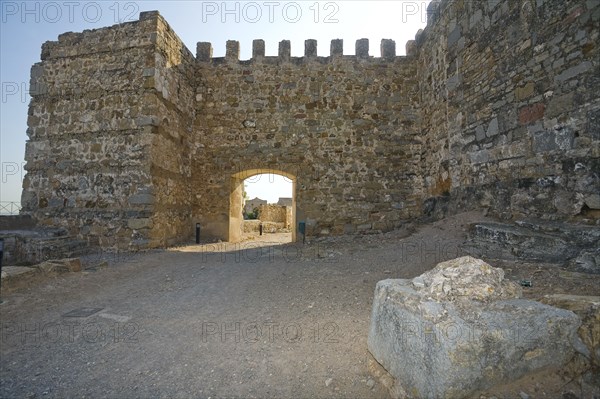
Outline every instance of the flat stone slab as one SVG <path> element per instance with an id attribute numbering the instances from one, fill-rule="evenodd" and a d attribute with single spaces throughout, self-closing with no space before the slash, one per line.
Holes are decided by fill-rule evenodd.
<path id="1" fill-rule="evenodd" d="M 64 258 L 66 259 L 51 260 L 40 263 L 37 267 L 45 273 L 49 273 L 56 272 L 60 273 L 65 272 L 80 272 L 82 269 L 81 260 L 78 258 Z"/>
<path id="2" fill-rule="evenodd" d="M 2 289 L 11 290 L 15 288 L 29 284 L 38 276 L 48 276 L 58 273 L 79 272 L 83 270 L 80 258 L 67 258 L 63 259 L 51 260 L 29 267 L 19 266 L 2 266 L 1 279 Z"/>
<path id="3" fill-rule="evenodd" d="M 473 255 L 496 259 L 542 261 L 555 262 L 575 257 L 578 253 L 577 249 L 572 246 L 563 238 L 544 232 L 533 231 L 523 227 L 519 226 L 496 223 L 478 223 L 471 227 L 468 240 L 464 248 Z"/>
<path id="4" fill-rule="evenodd" d="M 22 278 L 26 278 L 35 274 L 39 271 L 35 268 L 30 267 L 14 266 L 2 266 L 1 277 L 2 280 L 9 279 Z"/>
<path id="5" fill-rule="evenodd" d="M 39 273 L 39 269 L 34 267 L 14 266 L 2 266 L 0 283 L 2 292 L 5 292 L 19 286 L 22 286 L 28 284 L 28 281 L 32 280 Z"/>
<path id="6" fill-rule="evenodd" d="M 503 272 L 470 256 L 438 264 L 434 270 L 412 280 L 392 279 L 380 281 L 376 287 L 368 343 L 368 348 L 378 362 L 395 378 L 401 392 L 410 398 L 462 398 L 501 383 L 518 379 L 527 373 L 547 367 L 559 367 L 568 361 L 582 344 L 577 335 L 581 320 L 575 313 L 533 301 L 518 298 L 520 293 L 514 283 L 503 280 Z"/>

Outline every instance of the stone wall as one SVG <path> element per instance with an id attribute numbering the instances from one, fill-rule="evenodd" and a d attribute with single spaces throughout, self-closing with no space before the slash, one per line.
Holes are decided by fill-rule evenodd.
<path id="1" fill-rule="evenodd" d="M 152 217 L 149 198 L 151 187 L 150 160 L 153 134 L 150 122 L 154 95 L 144 90 L 145 79 L 143 71 L 154 63 L 154 44 L 152 35 L 156 30 L 156 21 L 143 20 L 101 29 L 60 35 L 58 41 L 45 43 L 42 48 L 42 61 L 31 68 L 32 99 L 29 107 L 28 130 L 29 141 L 26 146 L 27 171 L 22 198 L 23 212 L 33 214 L 41 225 L 67 227 L 72 233 L 78 233 L 103 246 L 111 246 L 148 236 L 138 233 L 129 223 L 132 218 L 146 220 Z"/>
<path id="2" fill-rule="evenodd" d="M 260 221 L 280 222 L 286 224 L 284 225 L 289 225 L 287 207 L 273 204 L 264 204 L 259 206 L 259 217 Z"/>
<path id="3" fill-rule="evenodd" d="M 262 172 L 278 173 L 291 179 L 294 188 L 293 223 L 305 220 L 308 236 L 386 231 L 421 216 L 438 218 L 458 210 L 488 208 L 491 214 L 507 218 L 527 216 L 594 221 L 599 219 L 600 81 L 598 77 L 600 4 L 594 1 L 506 0 L 482 1 L 446 0 L 430 4 L 428 27 L 407 44 L 407 57 L 395 56 L 395 42 L 382 40 L 382 58 L 369 57 L 367 40 L 356 41 L 356 55 L 343 55 L 341 40 L 332 40 L 329 57 L 316 57 L 316 41 L 306 40 L 304 57 L 290 57 L 290 42 L 281 41 L 278 56 L 265 56 L 263 40 L 254 40 L 252 60 L 239 61 L 239 43 L 228 41 L 226 57 L 213 58 L 210 43 L 198 42 L 195 58 L 157 12 L 143 12 L 138 21 L 80 33 L 66 33 L 42 46 L 42 61 L 31 70 L 32 98 L 28 116 L 27 171 L 22 198 L 24 214 L 32 214 L 43 226 L 66 227 L 70 235 L 106 248 L 132 248 L 164 246 L 193 239 L 194 223 L 201 223 L 206 238 L 237 239 L 242 231 L 242 180 Z"/>
<path id="4" fill-rule="evenodd" d="M 554 219 L 598 219 L 600 183 L 600 121 L 599 36 L 600 2 L 580 0 L 574 1 L 527 0 L 511 1 L 475 1 L 457 0 L 431 3 L 428 27 L 417 37 L 422 119 L 422 134 L 425 140 L 422 168 L 427 198 L 424 202 L 424 214 L 436 217 L 462 209 L 487 208 L 494 214 L 508 219 L 527 216 Z"/>
<path id="5" fill-rule="evenodd" d="M 29 140 L 26 147 L 27 173 L 22 197 L 23 213 L 34 215 L 42 226 L 66 227 L 72 235 L 106 248 L 131 248 L 167 245 L 178 239 L 189 226 L 191 197 L 183 181 L 190 176 L 188 147 L 191 124 L 192 87 L 181 80 L 193 79 L 193 58 L 162 19 L 155 13 L 142 13 L 139 22 L 120 24 L 112 27 L 60 35 L 58 41 L 45 43 L 42 48 L 42 62 L 35 64 L 31 71 L 32 100 L 29 107 L 28 130 Z"/>
<path id="6" fill-rule="evenodd" d="M 331 57 L 316 57 L 315 41 L 307 41 L 305 57 L 290 57 L 289 42 L 281 42 L 279 56 L 264 56 L 264 41 L 255 40 L 252 60 L 238 61 L 239 43 L 231 41 L 227 43 L 227 55 L 223 58 L 210 58 L 210 43 L 198 43 L 197 113 L 193 130 L 198 144 L 194 158 L 206 160 L 193 165 L 192 182 L 199 200 L 195 205 L 195 216 L 216 235 L 224 235 L 231 204 L 222 198 L 228 198 L 233 189 L 230 176 L 246 170 L 281 171 L 293 176 L 296 186 L 296 208 L 298 220 L 306 220 L 309 235 L 321 235 L 390 230 L 405 220 L 418 216 L 420 211 L 419 157 L 421 152 L 418 113 L 418 91 L 415 62 L 406 57 L 397 57 L 390 51 L 380 59 L 367 56 L 368 43 L 362 40 L 357 43 L 358 56 L 344 56 L 338 50 L 341 43 L 333 41 Z"/>
<path id="7" fill-rule="evenodd" d="M 251 213 L 255 210 L 253 209 L 258 209 L 260 205 L 265 204 L 267 204 L 267 200 L 263 200 L 259 198 L 254 198 L 254 199 L 246 201 L 244 205 L 244 212 L 247 213 Z"/>

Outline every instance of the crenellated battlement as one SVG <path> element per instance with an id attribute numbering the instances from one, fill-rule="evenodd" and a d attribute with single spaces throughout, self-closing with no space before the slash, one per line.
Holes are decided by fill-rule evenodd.
<path id="1" fill-rule="evenodd" d="M 317 40 L 312 39 L 304 40 L 304 57 L 291 57 L 291 42 L 288 40 L 279 41 L 278 56 L 265 56 L 265 41 L 261 39 L 257 39 L 253 40 L 252 49 L 252 57 L 250 61 L 257 62 L 302 62 L 315 61 L 323 63 L 329 62 L 335 59 L 368 59 L 393 60 L 397 58 L 403 58 L 414 55 L 416 51 L 415 40 L 409 41 L 406 46 L 407 56 L 396 56 L 396 41 L 389 39 L 382 39 L 380 45 L 381 57 L 373 57 L 369 55 L 369 40 L 365 38 L 356 40 L 354 55 L 343 55 L 343 39 L 333 39 L 330 44 L 330 55 L 327 57 L 317 56 Z M 225 57 L 212 57 L 213 52 L 212 43 L 208 42 L 197 42 L 196 57 L 197 62 L 206 63 L 238 62 L 240 53 L 240 45 L 238 41 L 232 40 L 226 41 L 226 53 Z"/>
<path id="2" fill-rule="evenodd" d="M 449 0 L 432 0 L 427 8 L 427 25 L 425 30 L 420 29 L 416 32 L 414 40 L 409 40 L 405 45 L 406 56 L 397 56 L 396 49 L 396 42 L 391 39 L 382 39 L 380 45 L 380 57 L 369 56 L 369 39 L 364 38 L 356 40 L 355 47 L 355 55 L 343 55 L 343 39 L 331 39 L 329 56 L 317 56 L 317 41 L 313 39 L 304 40 L 304 57 L 291 57 L 291 43 L 288 39 L 280 41 L 277 56 L 265 56 L 265 41 L 261 39 L 253 39 L 252 50 L 252 57 L 249 61 L 253 62 L 272 63 L 284 62 L 301 63 L 313 61 L 321 63 L 331 62 L 336 59 L 361 60 L 384 60 L 391 61 L 396 59 L 414 56 L 418 52 L 418 48 L 423 42 L 426 36 L 425 31 L 431 29 L 439 19 L 442 10 L 449 4 Z M 230 40 L 226 42 L 226 57 L 213 57 L 213 48 L 211 42 L 198 42 L 196 50 L 196 61 L 200 63 L 211 63 L 220 64 L 226 62 L 240 62 L 240 45 L 238 41 Z"/>

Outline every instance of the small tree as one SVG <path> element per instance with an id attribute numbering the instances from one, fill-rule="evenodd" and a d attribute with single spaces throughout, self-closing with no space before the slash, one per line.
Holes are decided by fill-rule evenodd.
<path id="1" fill-rule="evenodd" d="M 245 214 L 245 219 L 250 220 L 254 220 L 258 219 L 259 213 L 259 212 L 258 208 L 254 208 L 251 212 Z"/>

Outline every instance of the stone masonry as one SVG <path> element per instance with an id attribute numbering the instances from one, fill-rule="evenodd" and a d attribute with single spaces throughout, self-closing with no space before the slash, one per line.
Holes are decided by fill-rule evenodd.
<path id="1" fill-rule="evenodd" d="M 286 228 L 290 228 L 291 220 L 291 207 L 284 206 L 273 204 L 264 204 L 259 206 L 259 219 L 262 221 L 267 221 L 272 222 L 283 223 Z"/>
<path id="2" fill-rule="evenodd" d="M 259 173 L 280 173 L 294 182 L 294 224 L 305 220 L 308 236 L 386 231 L 419 217 L 439 218 L 448 213 L 485 207 L 493 214 L 509 219 L 523 215 L 596 224 L 599 217 L 600 156 L 599 1 L 502 0 L 486 1 L 448 0 L 431 2 L 427 28 L 406 45 L 408 56 L 397 56 L 394 41 L 382 40 L 382 58 L 369 57 L 369 41 L 357 40 L 355 55 L 342 55 L 342 41 L 332 40 L 330 57 L 316 57 L 316 41 L 306 40 L 304 57 L 290 57 L 290 42 L 281 41 L 278 56 L 265 56 L 263 40 L 254 40 L 252 60 L 239 61 L 239 43 L 229 40 L 225 57 L 213 59 L 211 43 L 199 42 L 194 57 L 158 12 L 142 12 L 139 21 L 78 33 L 66 33 L 42 46 L 41 61 L 31 68 L 32 99 L 28 118 L 27 171 L 22 195 L 23 213 L 33 215 L 41 225 L 62 227 L 95 247 L 129 249 L 159 247 L 192 240 L 195 223 L 201 223 L 205 238 L 236 239 L 242 231 L 241 198 L 243 179 Z"/>

